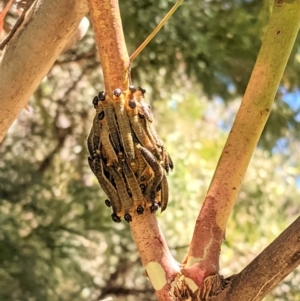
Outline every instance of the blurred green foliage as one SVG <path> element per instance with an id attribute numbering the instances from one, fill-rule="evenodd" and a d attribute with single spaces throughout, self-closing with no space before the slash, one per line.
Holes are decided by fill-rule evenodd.
<path id="1" fill-rule="evenodd" d="M 110 220 L 110 211 L 104 204 L 105 197 L 87 163 L 86 139 L 94 113 L 92 102 L 93 96 L 104 87 L 91 28 L 87 35 L 76 47 L 61 55 L 30 101 L 30 112 L 23 111 L 0 146 L 0 301 L 34 301 L 105 300 L 155 300 L 152 288 L 145 276 L 127 223 L 115 224 Z M 241 99 L 254 63 L 270 10 L 269 1 L 198 1 L 186 0 L 170 21 L 134 63 L 132 71 L 133 83 L 147 88 L 147 99 L 153 105 L 159 131 L 175 163 L 175 169 L 169 178 L 171 199 L 167 211 L 158 216 L 162 228 L 174 256 L 180 262 L 187 252 L 195 221 Z M 297 41 L 269 121 L 249 168 L 234 211 L 229 221 L 226 238 L 222 247 L 221 272 L 226 277 L 241 270 L 285 228 L 294 220 L 299 211 L 299 183 L 300 167 L 298 110 L 285 100 L 285 94 L 299 88 L 299 41 Z M 172 1 L 136 1 L 120 1 L 128 49 L 132 52 L 155 26 L 171 5 Z M 298 268 L 264 300 L 269 301 L 299 301 L 300 273 Z"/>

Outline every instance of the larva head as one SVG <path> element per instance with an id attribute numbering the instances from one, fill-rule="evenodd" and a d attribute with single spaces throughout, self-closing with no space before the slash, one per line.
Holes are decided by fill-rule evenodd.
<path id="1" fill-rule="evenodd" d="M 107 207 L 111 207 L 111 203 L 110 200 L 106 199 L 105 202 L 105 203 Z"/>
<path id="2" fill-rule="evenodd" d="M 100 101 L 104 101 L 105 99 L 105 93 L 106 92 L 103 91 L 99 92 L 98 97 Z"/>
<path id="3" fill-rule="evenodd" d="M 138 91 L 140 91 L 143 95 L 147 92 L 146 91 L 144 88 L 140 87 L 138 87 Z"/>
<path id="4" fill-rule="evenodd" d="M 117 223 L 120 223 L 121 222 L 121 218 L 115 213 L 112 213 L 111 216 L 112 220 Z"/>
<path id="5" fill-rule="evenodd" d="M 101 111 L 98 115 L 98 119 L 101 120 L 103 119 L 105 115 L 104 111 Z"/>
<path id="6" fill-rule="evenodd" d="M 131 93 L 135 93 L 136 91 L 136 90 L 135 86 L 131 85 L 129 86 L 129 90 Z"/>
<path id="7" fill-rule="evenodd" d="M 128 213 L 127 212 L 124 216 L 124 218 L 128 223 L 132 221 L 132 218 L 130 214 Z"/>
<path id="8" fill-rule="evenodd" d="M 144 208 L 140 205 L 139 205 L 136 210 L 136 212 L 139 214 L 137 215 L 142 215 L 144 212 Z"/>
<path id="9" fill-rule="evenodd" d="M 151 213 L 155 213 L 159 208 L 159 205 L 156 203 L 152 203 L 152 205 L 150 207 L 150 211 Z"/>
<path id="10" fill-rule="evenodd" d="M 120 97 L 122 93 L 121 89 L 118 88 L 114 90 L 113 95 L 116 97 Z"/>
<path id="11" fill-rule="evenodd" d="M 130 99 L 128 103 L 128 104 L 131 109 L 135 109 L 136 107 L 136 101 L 135 103 L 134 99 Z"/>
<path id="12" fill-rule="evenodd" d="M 97 107 L 99 100 L 100 99 L 96 96 L 95 96 L 92 102 L 95 108 Z"/>

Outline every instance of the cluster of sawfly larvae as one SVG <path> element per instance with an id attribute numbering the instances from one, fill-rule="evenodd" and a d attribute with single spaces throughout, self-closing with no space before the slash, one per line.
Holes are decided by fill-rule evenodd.
<path id="1" fill-rule="evenodd" d="M 96 113 L 87 143 L 90 156 L 88 160 L 90 167 L 97 178 L 100 185 L 108 198 L 105 203 L 108 207 L 112 207 L 112 220 L 119 223 L 122 216 L 129 223 L 135 215 L 142 215 L 147 208 L 152 212 L 156 212 L 160 207 L 162 212 L 166 209 L 168 201 L 168 185 L 166 177 L 169 171 L 173 169 L 173 163 L 154 127 L 154 120 L 151 108 L 144 100 L 145 89 L 140 88 L 136 89 L 133 85 L 126 92 L 116 88 L 111 96 L 102 91 L 92 100 Z"/>

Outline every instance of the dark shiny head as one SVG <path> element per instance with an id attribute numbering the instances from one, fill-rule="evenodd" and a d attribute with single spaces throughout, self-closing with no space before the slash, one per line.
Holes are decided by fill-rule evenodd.
<path id="1" fill-rule="evenodd" d="M 129 102 L 129 107 L 132 109 L 136 108 L 136 103 L 132 98 Z"/>
<path id="2" fill-rule="evenodd" d="M 144 193 L 146 189 L 146 185 L 144 184 L 140 184 L 140 188 L 142 192 L 143 193 Z"/>
<path id="3" fill-rule="evenodd" d="M 138 87 L 138 90 L 142 92 L 144 95 L 146 92 L 146 90 L 141 87 Z"/>
<path id="4" fill-rule="evenodd" d="M 110 200 L 106 199 L 105 202 L 105 203 L 107 207 L 111 207 L 111 203 Z"/>
<path id="5" fill-rule="evenodd" d="M 128 213 L 127 212 L 124 216 L 124 218 L 128 223 L 132 221 L 132 218 L 130 214 Z"/>
<path id="6" fill-rule="evenodd" d="M 103 119 L 105 115 L 104 111 L 100 112 L 98 115 L 98 119 L 101 120 Z"/>
<path id="7" fill-rule="evenodd" d="M 98 97 L 100 101 L 104 101 L 105 99 L 105 93 L 106 92 L 103 91 L 99 92 Z"/>
<path id="8" fill-rule="evenodd" d="M 130 92 L 135 93 L 136 91 L 136 90 L 135 86 L 131 85 L 129 87 Z"/>
<path id="9" fill-rule="evenodd" d="M 99 100 L 99 98 L 97 96 L 95 96 L 92 102 L 95 108 L 98 104 Z"/>
<path id="10" fill-rule="evenodd" d="M 112 220 L 117 223 L 120 223 L 121 222 L 121 218 L 115 213 L 112 213 L 111 216 Z"/>
<path id="11" fill-rule="evenodd" d="M 142 215 L 144 213 L 144 209 L 140 204 L 137 208 L 136 213 L 137 211 L 138 215 Z"/>
<path id="12" fill-rule="evenodd" d="M 122 93 L 121 89 L 117 88 L 118 89 L 115 89 L 113 93 L 115 95 L 113 96 L 119 97 Z"/>
<path id="13" fill-rule="evenodd" d="M 154 213 L 159 209 L 159 205 L 156 203 L 152 203 L 151 207 L 150 208 L 150 212 L 153 213 Z"/>

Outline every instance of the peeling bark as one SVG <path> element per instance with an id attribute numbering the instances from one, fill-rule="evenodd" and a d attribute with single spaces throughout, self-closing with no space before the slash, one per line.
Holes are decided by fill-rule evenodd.
<path id="1" fill-rule="evenodd" d="M 2 141 L 8 129 L 20 112 L 27 104 L 30 97 L 34 92 L 44 77 L 48 72 L 78 26 L 82 18 L 87 14 L 88 10 L 87 2 L 79 0 L 74 1 L 68 0 L 45 0 L 35 2 L 26 15 L 24 21 L 11 38 L 2 53 L 0 64 L 0 141 Z"/>

